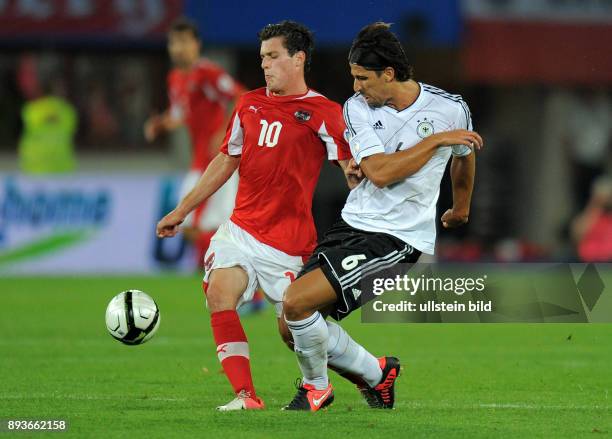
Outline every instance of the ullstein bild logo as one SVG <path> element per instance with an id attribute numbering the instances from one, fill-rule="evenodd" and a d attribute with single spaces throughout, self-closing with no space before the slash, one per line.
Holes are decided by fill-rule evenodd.
<path id="1" fill-rule="evenodd" d="M 362 322 L 371 322 L 428 322 L 461 322 L 478 323 L 529 322 L 533 323 L 562 322 L 612 322 L 612 300 L 601 300 L 606 295 L 612 295 L 612 264 L 542 264 L 417 264 L 413 266 L 401 265 L 365 278 L 361 284 Z"/>

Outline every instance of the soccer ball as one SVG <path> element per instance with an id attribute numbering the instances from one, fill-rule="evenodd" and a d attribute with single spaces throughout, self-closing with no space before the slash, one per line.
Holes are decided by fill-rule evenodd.
<path id="1" fill-rule="evenodd" d="M 127 290 L 119 294 L 112 299 L 108 305 L 106 311 L 106 326 L 111 336 L 123 343 L 129 345 L 136 345 L 141 344 L 147 341 L 154 335 L 158 328 L 160 323 L 160 315 L 159 310 L 155 302 L 150 296 L 143 292 L 138 290 Z"/>

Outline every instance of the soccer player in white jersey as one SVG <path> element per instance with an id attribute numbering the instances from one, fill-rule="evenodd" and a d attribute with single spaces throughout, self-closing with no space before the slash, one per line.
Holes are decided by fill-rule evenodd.
<path id="1" fill-rule="evenodd" d="M 313 45 L 312 33 L 305 27 L 295 22 L 286 21 L 266 26 L 260 33 L 261 49 L 261 63 L 267 86 L 246 93 L 238 101 L 219 154 L 209 165 L 194 189 L 157 226 L 158 237 L 173 237 L 187 215 L 214 193 L 239 169 L 240 180 L 234 210 L 229 221 L 223 224 L 213 238 L 205 258 L 204 285 L 218 357 L 236 395 L 235 399 L 219 407 L 223 411 L 264 408 L 264 403 L 256 394 L 250 370 L 249 344 L 235 308 L 251 298 L 259 284 L 267 297 L 275 306 L 280 330 L 285 342 L 293 346 L 282 317 L 282 295 L 316 245 L 316 233 L 311 210 L 313 193 L 324 159 L 339 161 L 344 168 L 350 157 L 350 150 L 344 137 L 345 127 L 341 106 L 309 88 L 303 77 L 310 62 Z M 329 333 L 334 337 L 329 350 L 330 366 L 354 383 L 363 383 L 380 374 L 378 361 L 336 324 L 329 322 Z M 373 362 L 361 361 L 372 357 Z"/>
<path id="2" fill-rule="evenodd" d="M 353 161 L 349 175 L 360 182 L 350 193 L 339 220 L 325 235 L 295 281 L 286 291 L 283 304 L 286 321 L 294 339 L 295 349 L 303 379 L 296 396 L 284 409 L 315 411 L 330 404 L 334 397 L 327 373 L 327 352 L 330 342 L 330 334 L 324 315 L 340 320 L 360 306 L 360 282 L 362 278 L 399 263 L 415 263 L 421 253 L 433 254 L 436 234 L 435 215 L 440 183 L 448 161 L 452 154 L 451 175 L 453 190 L 453 205 L 441 218 L 443 227 L 456 227 L 468 221 L 475 168 L 474 150 L 483 146 L 482 138 L 473 131 L 469 109 L 461 97 L 413 80 L 411 67 L 399 41 L 386 23 L 375 23 L 362 29 L 353 43 L 348 57 L 356 94 L 345 102 L 344 113 Z M 392 357 L 380 358 L 380 373 L 360 389 L 372 407 L 394 408 L 394 384 L 400 369 L 399 359 Z"/>

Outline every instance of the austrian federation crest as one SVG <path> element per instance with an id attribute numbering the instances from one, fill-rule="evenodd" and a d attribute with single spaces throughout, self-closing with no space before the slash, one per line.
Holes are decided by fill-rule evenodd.
<path id="1" fill-rule="evenodd" d="M 299 121 L 304 122 L 308 121 L 311 117 L 311 113 L 305 110 L 299 110 L 294 113 L 295 118 Z"/>
<path id="2" fill-rule="evenodd" d="M 424 138 L 434 134 L 434 128 L 433 121 L 431 121 L 426 118 L 425 118 L 421 121 L 422 120 L 417 120 L 418 124 L 416 130 L 417 134 L 420 138 Z"/>

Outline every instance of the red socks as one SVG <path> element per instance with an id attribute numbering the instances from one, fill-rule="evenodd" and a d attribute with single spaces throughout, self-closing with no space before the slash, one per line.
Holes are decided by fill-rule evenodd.
<path id="1" fill-rule="evenodd" d="M 211 318 L 211 324 L 214 337 L 217 348 L 217 354 L 223 368 L 236 394 L 243 390 L 249 393 L 252 398 L 256 397 L 251 374 L 249 356 L 249 351 L 247 339 L 239 319 L 238 313 L 234 310 L 229 310 L 212 313 Z"/>

